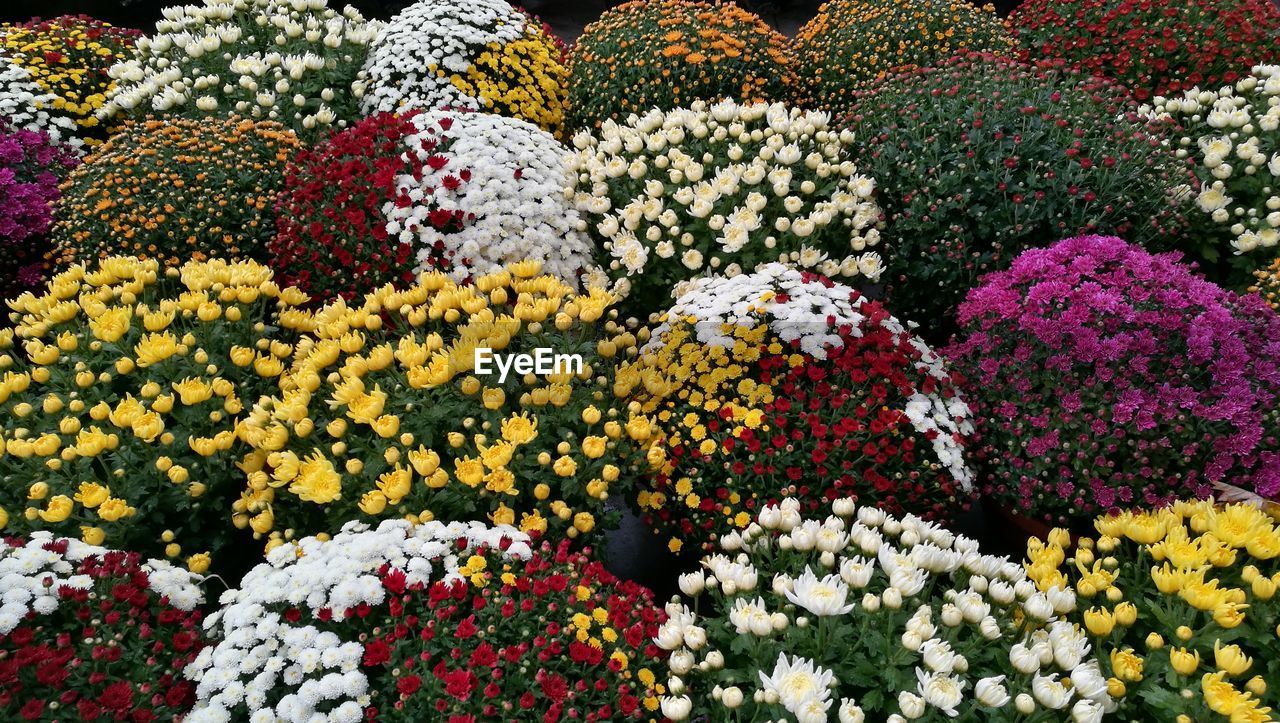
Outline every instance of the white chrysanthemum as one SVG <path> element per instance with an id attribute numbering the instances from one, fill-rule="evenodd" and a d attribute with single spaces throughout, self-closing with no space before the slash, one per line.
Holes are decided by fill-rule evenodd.
<path id="1" fill-rule="evenodd" d="M 765 691 L 776 693 L 781 704 L 794 714 L 805 703 L 811 700 L 826 701 L 829 697 L 828 687 L 834 678 L 831 672 L 816 665 L 812 660 L 796 657 L 789 661 L 784 653 L 780 653 L 771 675 L 760 672 L 759 676 Z"/>
<path id="2" fill-rule="evenodd" d="M 1194 204 L 1220 229 L 1237 256 L 1273 247 L 1264 235 L 1275 231 L 1267 219 L 1270 213 L 1280 208 L 1280 137 L 1276 132 L 1280 127 L 1280 65 L 1258 65 L 1232 86 L 1207 90 L 1193 89 L 1173 98 L 1158 97 L 1141 111 L 1147 118 L 1177 122 L 1181 137 L 1179 153 L 1193 157 L 1202 185 Z"/>
<path id="3" fill-rule="evenodd" d="M 76 135 L 77 127 L 71 119 L 52 112 L 58 97 L 43 90 L 26 69 L 5 56 L 0 55 L 0 119 L 12 127 L 45 133 L 56 142 L 66 143 L 78 151 L 83 150 L 83 142 Z"/>
<path id="4" fill-rule="evenodd" d="M 1087 719 L 1116 709 L 1096 658 L 1091 658 L 1086 636 L 1067 622 L 1054 618 L 1055 596 L 1073 596 L 1070 590 L 1040 593 L 1017 562 L 981 555 L 975 542 L 909 515 L 899 519 L 875 508 L 851 506 L 848 500 L 833 501 L 834 517 L 804 516 L 800 499 L 789 498 L 763 506 L 726 552 L 706 555 L 701 564 L 712 573 L 706 584 L 691 586 L 700 614 L 674 599 L 666 608 L 670 620 L 659 633 L 657 644 L 671 651 L 671 690 L 693 701 L 693 711 L 715 710 L 727 691 L 721 669 L 727 654 L 749 650 L 756 660 L 777 658 L 772 668 L 758 669 L 759 687 L 743 697 L 756 717 L 825 723 L 833 711 L 842 723 L 870 720 L 908 720 L 928 716 L 930 709 L 964 720 L 1019 702 L 1079 714 Z M 757 570 L 774 584 L 745 595 L 710 582 L 735 566 Z M 895 676 L 868 678 L 851 662 L 865 658 L 898 670 Z M 843 549 L 831 550 L 815 544 L 821 531 L 830 528 L 847 529 Z M 826 616 L 810 605 L 815 588 L 832 586 L 832 595 L 818 595 L 841 610 Z M 924 582 L 909 603 L 891 581 L 919 575 Z M 856 582 L 867 590 L 861 605 L 843 605 L 840 588 Z M 1041 623 L 1023 607 L 1032 597 L 1047 606 L 1048 622 Z M 937 557 L 942 552 L 956 559 L 929 569 L 913 567 L 919 559 Z M 873 645 L 886 637 L 905 644 L 887 657 Z M 878 700 L 849 698 L 849 693 L 872 685 L 879 691 Z M 696 647 L 681 639 L 680 631 L 698 631 Z M 813 573 L 817 565 L 841 571 L 823 578 Z M 983 632 L 988 625 L 1008 631 L 1008 639 Z M 885 680 L 900 680 L 898 689 L 883 689 Z M 987 595 L 998 591 L 1009 596 L 1001 601 Z M 859 633 L 875 629 L 874 641 Z M 863 548 L 875 538 L 873 554 Z"/>
<path id="5" fill-rule="evenodd" d="M 240 716 L 255 720 L 309 720 L 322 699 L 330 709 L 328 720 L 360 721 L 367 706 L 368 680 L 359 668 L 364 650 L 363 644 L 305 624 L 285 622 L 279 611 L 300 604 L 294 593 L 301 588 L 305 607 L 314 615 L 326 608 L 338 619 L 351 607 L 380 602 L 386 594 L 376 575 L 386 567 L 403 572 L 408 585 L 446 580 L 460 575 L 457 540 L 466 540 L 468 550 L 484 547 L 499 551 L 504 539 L 512 541 L 503 554 L 512 559 L 528 560 L 531 555 L 528 537 L 509 526 L 488 527 L 480 523 L 427 523 L 415 526 L 404 520 L 386 520 L 374 530 L 361 523 L 349 523 L 329 541 L 310 537 L 282 545 L 245 576 L 240 588 L 223 596 L 221 613 L 206 620 L 206 628 L 218 643 L 203 650 L 184 673 L 197 684 L 197 704 L 189 720 L 214 721 Z M 409 562 L 426 553 L 433 564 L 416 570 Z M 267 691 L 282 688 L 288 691 L 272 706 Z"/>
<path id="6" fill-rule="evenodd" d="M 522 36 L 529 18 L 503 0 L 421 0 L 412 4 L 393 17 L 371 48 L 365 67 L 369 85 L 361 104 L 366 114 L 416 108 L 430 110 L 445 108 L 482 110 L 481 101 L 467 95 L 449 80 L 452 74 L 464 74 L 486 45 L 508 43 Z"/>
<path id="7" fill-rule="evenodd" d="M 482 113 L 434 111 L 414 115 L 413 122 L 419 131 L 404 138 L 406 152 L 416 155 L 425 165 L 421 178 L 407 173 L 397 180 L 398 194 L 410 203 L 387 202 L 382 210 L 387 220 L 387 231 L 417 249 L 418 271 L 433 268 L 442 257 L 450 264 L 452 277 L 459 281 L 499 270 L 509 264 L 532 259 L 542 261 L 542 270 L 576 286 L 579 274 L 593 270 L 591 241 L 578 229 L 578 215 L 565 203 L 563 190 L 568 182 L 562 161 L 565 150 L 549 133 L 521 120 Z M 433 221 L 433 215 L 450 214 L 453 218 L 442 232 Z"/>
<path id="8" fill-rule="evenodd" d="M 705 270 L 719 274 L 732 263 L 748 271 L 774 260 L 851 277 L 864 276 L 874 281 L 880 274 L 880 258 L 869 250 L 878 244 L 880 211 L 871 199 L 874 183 L 845 159 L 844 143 L 825 114 L 789 108 L 781 104 L 741 105 L 730 100 L 715 104 L 697 101 L 687 108 L 633 115 L 624 122 L 607 121 L 596 131 L 582 131 L 572 139 L 576 154 L 569 161 L 577 183 L 569 194 L 611 257 L 610 274 L 652 291 L 665 291 Z M 656 254 L 643 256 L 632 248 L 637 242 Z M 640 183 L 616 183 L 623 174 Z"/>
<path id="9" fill-rule="evenodd" d="M 331 126 L 342 127 L 357 114 L 356 104 L 365 91 L 360 69 L 370 44 L 384 26 L 379 21 L 367 21 L 350 6 L 339 12 L 327 7 L 326 0 L 210 0 L 204 4 L 167 7 L 152 36 L 138 40 L 135 56 L 113 66 L 108 73 L 117 82 L 99 113 L 102 119 L 135 112 L 141 115 L 155 111 L 193 117 L 216 113 L 279 121 L 296 131 L 317 133 Z"/>
<path id="10" fill-rule="evenodd" d="M 806 567 L 805 572 L 794 580 L 786 594 L 788 600 L 815 615 L 822 617 L 829 616 L 844 615 L 854 608 L 855 604 L 846 604 L 849 588 L 838 575 L 828 575 L 820 579 L 813 574 L 812 570 Z"/>

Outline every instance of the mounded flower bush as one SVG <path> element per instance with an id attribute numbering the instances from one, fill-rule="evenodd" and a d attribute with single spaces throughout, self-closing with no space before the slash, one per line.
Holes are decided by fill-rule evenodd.
<path id="1" fill-rule="evenodd" d="M 1280 61 L 1280 9 L 1267 0 L 1147 0 L 1143 2 L 1115 2 L 1111 0 L 1024 0 L 1009 18 L 1020 43 L 1035 57 L 1064 59 L 1087 74 L 1108 76 L 1131 88 L 1140 100 L 1159 94 L 1174 94 L 1197 87 L 1214 88 L 1234 83 L 1254 65 Z"/>
<path id="2" fill-rule="evenodd" d="M 504 115 L 529 122 L 549 132 L 558 133 L 563 124 L 567 74 L 562 45 L 543 22 L 502 0 L 418 0 L 395 15 L 373 45 L 365 68 L 369 88 L 361 103 L 365 113 L 400 111 L 410 107 L 424 110 L 461 109 Z"/>
<path id="3" fill-rule="evenodd" d="M 1216 90 L 1192 90 L 1172 98 L 1156 97 L 1148 113 L 1176 124 L 1182 154 L 1192 157 L 1201 186 L 1196 204 L 1222 243 L 1215 251 L 1227 256 L 1228 250 L 1238 258 L 1232 265 L 1248 273 L 1280 254 L 1280 65 L 1258 66 L 1233 85 Z"/>
<path id="4" fill-rule="evenodd" d="M 563 163 L 564 147 L 549 134 L 523 121 L 484 113 L 446 111 L 410 112 L 402 116 L 376 114 L 300 155 L 290 169 L 279 203 L 280 232 L 268 245 L 273 265 L 285 280 L 319 297 L 355 299 L 385 283 L 410 283 L 418 273 L 440 269 L 459 282 L 500 269 L 506 264 L 529 260 L 541 261 L 543 270 L 576 286 L 580 275 L 594 268 L 591 240 L 578 227 L 577 214 L 565 199 L 568 176 Z M 589 278 L 602 284 L 597 271 Z"/>
<path id="5" fill-rule="evenodd" d="M 379 21 L 367 21 L 350 5 L 339 12 L 328 7 L 327 0 L 223 0 L 167 8 L 153 35 L 139 40 L 136 54 L 111 67 L 110 74 L 118 82 L 101 113 L 113 121 L 157 115 L 192 119 L 232 116 L 277 121 L 310 142 L 323 137 L 330 128 L 341 128 L 359 118 L 359 101 L 366 88 L 360 72 L 371 43 L 383 26 Z"/>
<path id="6" fill-rule="evenodd" d="M 1159 507 L 1181 498 L 1208 497 L 1225 483 L 1266 499 L 1280 499 L 1280 315 L 1255 296 L 1240 297 L 1200 278 L 1172 254 L 1152 255 L 1117 238 L 1091 236 L 1065 240 L 1047 249 L 1024 252 L 1008 271 L 989 275 L 961 306 L 959 340 L 944 351 L 964 380 L 963 390 L 979 421 L 983 493 L 1014 510 L 1057 523 L 1120 508 Z"/>
<path id="7" fill-rule="evenodd" d="M 200 627 L 203 596 L 198 577 L 160 561 L 142 561 L 138 554 L 108 550 L 39 532 L 28 540 L 0 537 L 0 715 L 9 721 L 104 720 L 172 720 L 185 714 L 194 702 L 195 685 L 182 679 L 183 668 L 194 660 L 204 641 Z"/>
<path id="8" fill-rule="evenodd" d="M 400 520 L 382 522 L 376 529 L 354 522 L 326 542 L 310 537 L 277 548 L 243 580 L 242 588 L 223 594 L 223 610 L 208 623 L 217 645 L 205 649 L 187 672 L 198 684 L 198 701 L 189 723 L 235 720 L 325 720 L 346 723 L 365 721 L 575 720 L 596 721 L 648 720 L 658 706 L 651 666 L 662 652 L 650 641 L 662 619 L 644 588 L 617 580 L 583 554 L 534 543 L 511 527 L 431 522 L 416 526 Z"/>
<path id="9" fill-rule="evenodd" d="M 0 295 L 7 299 L 40 283 L 44 278 L 43 237 L 52 223 L 53 205 L 59 199 L 58 181 L 78 164 L 78 159 L 69 147 L 54 141 L 46 133 L 12 126 L 0 119 L 0 240 L 3 244 L 4 257 L 0 264 Z"/>
<path id="10" fill-rule="evenodd" d="M 570 130 L 595 129 L 608 120 L 624 123 L 630 114 L 685 107 L 698 100 L 716 102 L 727 98 L 747 104 L 788 100 L 798 84 L 788 40 L 754 14 L 733 4 L 682 0 L 632 0 L 605 11 L 597 21 L 588 25 L 570 50 L 567 123 Z"/>
<path id="11" fill-rule="evenodd" d="M 1078 591 L 1077 608 L 1067 616 L 1086 630 L 1119 706 L 1117 716 L 1133 721 L 1265 721 L 1280 704 L 1280 599 L 1275 595 L 1280 582 L 1280 526 L 1250 503 L 1215 506 L 1211 501 L 1179 503 L 1155 512 L 1102 516 L 1095 521 L 1097 539 L 1083 538 L 1074 550 L 1067 546 L 1068 537 L 1062 529 L 1044 541 L 1032 540 L 1028 548 L 1027 574 L 1040 588 L 1073 587 Z"/>
<path id="12" fill-rule="evenodd" d="M 1000 19 L 993 5 L 976 6 L 964 0 L 827 0 L 797 34 L 794 44 L 798 74 L 802 81 L 797 97 L 802 106 L 844 115 L 852 111 L 857 92 L 896 71 L 932 65 L 957 55 L 973 52 L 1016 55 L 1017 44 L 1005 22 Z"/>
<path id="13" fill-rule="evenodd" d="M 600 242 L 608 274 L 627 297 L 627 308 L 643 316 L 667 305 L 685 282 L 708 273 L 734 276 L 770 262 L 787 262 L 834 277 L 877 279 L 882 268 L 878 252 L 880 211 L 872 199 L 875 184 L 846 159 L 852 138 L 830 127 L 826 116 L 776 104 L 740 105 L 731 101 L 711 104 L 696 100 L 689 109 L 654 110 L 617 125 L 610 121 L 594 132 L 582 131 L 572 139 L 576 153 L 568 164 L 575 183 L 571 197 L 587 228 Z"/>
<path id="14" fill-rule="evenodd" d="M 680 586 L 695 607 L 673 600 L 655 641 L 671 653 L 662 713 L 674 721 L 796 720 L 815 721 L 990 720 L 1097 721 L 1114 706 L 1098 661 L 1091 656 L 1087 635 L 1058 616 L 1075 607 L 1076 594 L 1065 588 L 1037 590 L 1018 563 L 980 553 L 977 542 L 910 516 L 898 519 L 874 507 L 859 507 L 850 499 L 835 499 L 827 510 L 804 514 L 800 500 L 789 498 L 759 510 L 757 520 L 743 535 L 724 540 L 715 553 L 703 558 L 703 570 L 680 577 Z"/>
<path id="15" fill-rule="evenodd" d="M 276 122 L 233 118 L 177 119 L 146 121 L 131 125 L 98 148 L 66 179 L 51 236 L 54 263 L 61 267 L 75 263 L 93 263 L 110 256 L 123 254 L 158 260 L 173 268 L 189 260 L 264 258 L 266 241 L 275 233 L 275 198 L 284 184 L 286 164 L 300 146 L 294 134 Z"/>
<path id="16" fill-rule="evenodd" d="M 73 121 L 55 112 L 56 96 L 47 92 L 33 80 L 30 71 L 6 56 L 0 53 L 0 115 L 10 127 L 47 134 L 52 140 L 64 143 L 78 151 L 84 146 L 77 134 L 77 126 Z"/>
<path id="17" fill-rule="evenodd" d="M 52 278 L 42 295 L 25 294 L 12 301 L 14 328 L 1 331 L 0 382 L 0 531 L 24 536 L 38 530 L 151 555 L 182 559 L 197 573 L 206 571 L 213 551 L 230 539 L 229 508 L 243 477 L 234 467 L 238 420 L 284 368 L 291 347 L 279 341 L 275 315 L 306 299 L 297 290 L 279 290 L 267 269 L 252 263 L 190 262 L 179 269 L 161 270 L 157 262 L 117 256 L 89 270 L 78 265 Z"/>
<path id="18" fill-rule="evenodd" d="M 540 275 L 537 263 L 523 262 L 462 287 L 438 272 L 423 274 L 415 285 L 400 289 L 384 286 L 354 308 L 339 302 L 317 313 L 314 336 L 301 342 L 275 396 L 263 399 L 242 425 L 241 437 L 253 447 L 240 465 L 248 475 L 246 490 L 235 506 L 236 524 L 267 540 L 268 549 L 301 534 L 334 532 L 349 520 L 487 520 L 551 538 L 579 538 L 616 525 L 620 510 L 609 498 L 628 499 L 644 457 L 639 445 L 649 438 L 651 420 L 615 396 L 613 357 L 630 353 L 638 339 L 615 322 L 614 297 L 598 289 L 579 295 L 554 276 Z M 581 369 L 547 357 L 540 368 L 510 367 L 505 379 L 492 359 L 477 364 L 477 348 L 499 355 L 534 354 L 539 348 L 583 357 Z"/>
<path id="19" fill-rule="evenodd" d="M 736 538 L 765 504 L 792 495 L 812 510 L 842 496 L 943 521 L 968 506 L 972 477 L 963 456 L 973 430 L 968 410 L 939 358 L 876 302 L 867 301 L 849 287 L 774 263 L 731 279 L 712 277 L 693 284 L 665 316 L 639 359 L 618 375 L 623 393 L 637 392 L 644 412 L 658 419 L 650 461 L 658 470 L 638 497 L 646 521 L 669 538 L 670 549 L 710 547 L 718 540 Z"/>
<path id="20" fill-rule="evenodd" d="M 99 116 L 115 83 L 108 71 L 113 64 L 130 56 L 141 33 L 136 30 L 116 27 L 85 15 L 64 15 L 47 20 L 36 19 L 26 23 L 0 25 L 0 53 L 27 71 L 34 82 L 54 99 L 47 109 L 52 115 L 71 120 L 76 128 L 75 134 L 93 145 L 107 137 L 109 128 Z"/>
<path id="21" fill-rule="evenodd" d="M 944 338 L 955 308 L 984 273 L 1004 269 L 1022 250 L 1081 233 L 1115 233 L 1137 243 L 1166 247 L 1180 241 L 1192 205 L 1183 188 L 1195 182 L 1186 161 L 1180 161 L 1164 137 L 1138 120 L 1137 107 L 1123 88 L 1050 65 L 1027 66 L 1011 60 L 975 55 L 945 61 L 937 67 L 893 76 L 860 98 L 848 127 L 854 133 L 853 161 L 884 190 L 878 199 L 889 217 L 884 236 L 890 308 Z"/>

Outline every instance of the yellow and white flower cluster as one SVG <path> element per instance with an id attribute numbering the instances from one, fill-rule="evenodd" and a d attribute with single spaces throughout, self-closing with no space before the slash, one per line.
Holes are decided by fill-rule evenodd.
<path id="1" fill-rule="evenodd" d="M 1230 238 L 1230 245 L 1236 255 L 1255 254 L 1268 259 L 1280 253 L 1280 86 L 1280 65 L 1261 65 L 1233 85 L 1216 90 L 1192 89 L 1175 98 L 1157 97 L 1146 113 L 1178 123 L 1182 132 L 1180 155 L 1194 157 L 1202 185 L 1195 204 Z"/>
<path id="2" fill-rule="evenodd" d="M 35 80 L 29 71 L 11 59 L 0 55 L 0 116 L 10 127 L 46 133 L 54 141 L 67 143 L 78 150 L 83 149 L 83 141 L 76 136 L 77 126 L 72 120 L 56 112 L 57 96 L 44 90 Z"/>
<path id="3" fill-rule="evenodd" d="M 909 515 L 899 520 L 873 507 L 859 507 L 850 499 L 835 500 L 826 519 L 804 519 L 798 499 L 764 507 L 750 528 L 721 538 L 720 551 L 703 559 L 702 570 L 680 577 L 680 590 L 704 611 L 700 614 L 675 599 L 667 607 L 669 619 L 660 629 L 654 643 L 671 652 L 663 713 L 672 720 L 795 720 L 801 723 L 827 723 L 833 714 L 842 722 L 872 720 L 894 722 L 942 716 L 973 720 L 1057 720 L 1096 721 L 1115 707 L 1084 632 L 1056 616 L 1075 607 L 1075 592 L 1058 586 L 1039 591 L 1016 562 L 980 553 L 977 543 Z"/>
<path id="4" fill-rule="evenodd" d="M 563 122 L 566 74 L 557 43 L 536 19 L 502 0 L 418 0 L 395 16 L 374 44 L 365 68 L 370 87 L 361 104 L 365 113 L 401 111 L 410 107 L 425 110 L 452 109 L 481 111 L 519 118 L 550 132 L 558 132 Z"/>
<path id="5" fill-rule="evenodd" d="M 653 309 L 665 306 L 678 283 L 706 273 L 733 276 L 777 260 L 835 277 L 879 278 L 881 257 L 873 251 L 879 241 L 880 210 L 872 199 L 874 180 L 860 174 L 844 153 L 851 137 L 833 128 L 826 114 L 802 111 L 779 103 L 743 105 L 730 101 L 711 104 L 697 100 L 688 108 L 633 115 L 624 123 L 606 121 L 597 131 L 582 131 L 572 139 L 576 154 L 569 163 L 575 177 L 571 199 L 583 216 L 582 227 L 598 237 L 608 255 L 609 273 L 629 295 L 633 307 Z"/>

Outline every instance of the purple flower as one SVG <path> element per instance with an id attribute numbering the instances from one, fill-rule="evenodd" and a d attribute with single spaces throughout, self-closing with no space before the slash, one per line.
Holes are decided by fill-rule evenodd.
<path id="1" fill-rule="evenodd" d="M 33 266 L 40 269 L 44 266 L 19 261 L 33 256 L 32 243 L 47 232 L 52 222 L 53 207 L 59 196 L 58 181 L 78 163 L 76 156 L 67 148 L 55 142 L 43 132 L 15 129 L 0 120 L 0 239 L 6 272 L 2 292 L 6 298 L 27 287 L 32 286 Z"/>
<path id="2" fill-rule="evenodd" d="M 1216 482 L 1238 485 L 1269 498 L 1280 499 L 1280 404 L 1280 316 L 1257 296 L 1240 297 L 1201 278 L 1175 254 L 1151 254 L 1114 237 L 1083 236 L 1019 255 L 1009 270 L 988 275 L 959 308 L 960 336 L 946 351 L 965 380 L 965 392 L 982 428 L 986 491 L 1014 506 L 1058 519 L 1091 514 L 1133 499 L 1155 504 L 1208 494 Z M 1062 491 L 1074 488 L 1090 493 L 1067 498 Z"/>

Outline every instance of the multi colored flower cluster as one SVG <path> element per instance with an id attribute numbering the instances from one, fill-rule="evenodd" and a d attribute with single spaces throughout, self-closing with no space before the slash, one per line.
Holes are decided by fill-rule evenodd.
<path id="1" fill-rule="evenodd" d="M 6 56 L 29 73 L 31 78 L 44 92 L 53 96 L 50 112 L 73 121 L 78 130 L 77 134 L 92 144 L 106 137 L 106 129 L 98 115 L 115 83 L 107 71 L 115 63 L 129 56 L 134 51 L 134 42 L 142 33 L 131 29 L 118 28 L 84 15 L 67 15 L 47 20 L 36 20 L 20 24 L 0 24 L 0 55 Z"/>
<path id="2" fill-rule="evenodd" d="M 1248 273 L 1280 254 L 1280 65 L 1256 66 L 1248 76 L 1220 90 L 1192 90 L 1172 98 L 1156 97 L 1151 108 L 1143 108 L 1143 113 L 1177 123 L 1182 154 L 1194 157 L 1201 187 L 1196 204 L 1221 234 L 1226 236 L 1236 256 L 1249 255 L 1240 266 Z"/>
<path id="3" fill-rule="evenodd" d="M 1118 508 L 1159 507 L 1180 498 L 1207 497 L 1225 483 L 1265 498 L 1280 499 L 1280 315 L 1255 296 L 1239 297 L 1203 279 L 1171 255 L 1152 255 L 1117 238 L 1081 237 L 1020 255 L 1010 270 L 989 275 L 960 308 L 961 337 L 944 352 L 963 376 L 966 395 L 980 422 L 983 492 L 1013 508 L 1055 523 Z"/>
<path id="4" fill-rule="evenodd" d="M 83 142 L 77 135 L 77 127 L 73 120 L 58 114 L 55 109 L 57 97 L 45 91 L 32 78 L 29 71 L 6 56 L 0 54 L 0 116 L 13 128 L 45 133 L 54 141 L 64 143 L 78 151 L 83 147 Z"/>
<path id="5" fill-rule="evenodd" d="M 300 344 L 277 397 L 263 399 L 247 418 L 240 435 L 254 448 L 240 466 L 249 474 L 247 488 L 235 507 L 237 524 L 268 538 L 270 548 L 294 535 L 333 531 L 349 520 L 391 517 L 425 520 L 489 519 L 496 524 L 518 525 L 522 532 L 576 538 L 614 525 L 619 511 L 609 498 L 628 499 L 651 426 L 649 418 L 615 400 L 613 357 L 629 353 L 637 337 L 615 323 L 614 297 L 598 289 L 579 295 L 557 278 L 540 274 L 537 262 L 523 262 L 462 287 L 438 272 L 423 273 L 416 285 L 402 289 L 386 286 L 369 295 L 358 308 L 339 302 L 317 313 L 314 335 Z"/>
<path id="6" fill-rule="evenodd" d="M 350 5 L 341 14 L 327 7 L 327 0 L 212 0 L 206 3 L 167 8 L 153 35 L 138 41 L 137 55 L 112 67 L 109 73 L 118 83 L 101 112 L 105 118 L 144 117 L 155 114 L 190 119 L 236 115 L 246 118 L 277 121 L 310 141 L 322 137 L 331 126 L 340 128 L 359 117 L 358 105 L 365 88 L 360 72 L 370 45 L 383 24 L 366 20 Z"/>
<path id="7" fill-rule="evenodd" d="M 262 258 L 275 227 L 275 200 L 284 182 L 286 163 L 300 146 L 294 134 L 276 122 L 234 118 L 174 119 L 134 123 L 95 150 L 66 180 L 51 236 L 55 264 L 91 263 L 116 254 L 158 259 L 167 266 L 177 266 L 189 260 Z"/>
<path id="8" fill-rule="evenodd" d="M 752 274 L 702 279 L 675 303 L 639 360 L 619 373 L 620 392 L 639 391 L 643 411 L 657 417 L 657 438 L 649 459 L 660 471 L 638 498 L 648 522 L 668 535 L 673 552 L 686 543 L 701 547 L 744 529 L 763 504 L 793 494 L 813 509 L 841 496 L 945 520 L 967 506 L 971 477 L 962 455 L 972 429 L 968 411 L 938 357 L 877 303 L 867 301 L 850 288 L 779 264 L 769 264 Z"/>
<path id="9" fill-rule="evenodd" d="M 0 537 L 0 715 L 6 721 L 154 721 L 179 719 L 193 704 L 195 686 L 181 678 L 184 667 L 194 660 L 203 644 L 198 606 L 204 599 L 196 577 L 160 561 L 143 562 L 136 553 L 115 552 L 38 532 L 28 541 Z"/>
<path id="10" fill-rule="evenodd" d="M 59 197 L 58 183 L 63 176 L 76 166 L 78 159 L 67 146 L 55 142 L 43 132 L 13 127 L 0 118 L 0 240 L 3 244 L 3 257 L 0 261 L 0 290 L 5 298 L 11 298 L 41 282 L 44 276 L 43 237 L 52 223 L 53 206 Z"/>
<path id="11" fill-rule="evenodd" d="M 847 160 L 846 151 L 853 138 L 829 127 L 826 115 L 793 109 L 781 104 L 740 105 L 730 100 L 714 104 L 696 101 L 688 108 L 666 112 L 656 109 L 621 124 L 607 122 L 594 133 L 582 131 L 572 139 L 577 152 L 568 165 L 576 181 L 572 199 L 587 228 L 598 236 L 609 259 L 607 272 L 627 299 L 627 308 L 647 312 L 665 306 L 685 282 L 710 272 L 732 277 L 766 263 L 784 261 L 834 277 L 879 277 L 880 255 L 868 249 L 878 246 L 880 210 L 871 199 L 876 184 Z"/>
<path id="12" fill-rule="evenodd" d="M 567 126 L 572 130 L 598 128 L 605 120 L 624 122 L 631 113 L 680 108 L 699 100 L 714 102 L 730 98 L 747 104 L 788 100 L 798 84 L 789 42 L 760 18 L 732 3 L 679 0 L 632 0 L 605 11 L 599 20 L 587 26 L 570 51 Z"/>
<path id="13" fill-rule="evenodd" d="M 897 71 L 929 66 L 959 54 L 978 52 L 1014 56 L 1018 45 L 993 5 L 976 6 L 964 0 L 827 0 L 800 30 L 794 41 L 798 75 L 803 80 L 797 98 L 804 107 L 845 115 L 853 111 L 857 92 Z"/>
<path id="14" fill-rule="evenodd" d="M 929 325 L 936 339 L 945 339 L 956 306 L 984 273 L 1005 268 L 1024 249 L 1085 232 L 1117 233 L 1135 242 L 1167 245 L 1181 237 L 1193 194 L 1184 191 L 1195 181 L 1186 161 L 1180 161 L 1161 135 L 1149 131 L 1136 115 L 1138 108 L 1123 88 L 1050 65 L 1029 66 L 990 56 L 973 55 L 889 78 L 860 99 L 849 127 L 854 133 L 854 161 L 886 191 L 878 198 L 890 218 L 885 234 L 890 305 L 899 315 Z"/>
<path id="15" fill-rule="evenodd" d="M 826 517 L 803 515 L 801 500 L 789 498 L 763 508 L 747 531 L 724 539 L 716 552 L 702 559 L 703 570 L 680 576 L 680 589 L 695 602 L 695 611 L 674 599 L 655 641 L 670 653 L 670 675 L 660 709 L 671 721 L 793 720 L 813 723 L 922 720 L 1047 721 L 1096 721 L 1115 707 L 1098 661 L 1091 656 L 1087 634 L 1057 616 L 1076 607 L 1076 595 L 1067 587 L 1036 589 L 1021 567 L 1007 559 L 981 554 L 976 542 L 909 515 L 899 520 L 874 507 L 859 507 L 849 498 L 834 500 Z"/>
<path id="16" fill-rule="evenodd" d="M 1217 505 L 1205 502 L 1182 502 L 1153 513 L 1123 513 L 1096 519 L 1097 539 L 1081 538 L 1072 550 L 1066 530 L 1058 530 L 1045 542 L 1032 540 L 1028 548 L 1027 574 L 1043 590 L 1075 587 L 1078 607 L 1069 617 L 1088 631 L 1124 721 L 1272 721 L 1280 701 L 1280 599 L 1276 594 L 1280 581 L 1280 526 L 1252 504 Z"/>
<path id="17" fill-rule="evenodd" d="M 1255 272 L 1255 285 L 1250 288 L 1249 292 L 1258 294 L 1274 309 L 1280 312 L 1280 257 L 1266 267 Z"/>
<path id="18" fill-rule="evenodd" d="M 597 563 L 546 543 L 534 548 L 526 536 L 507 526 L 430 522 L 415 526 L 398 519 L 373 528 L 352 522 L 331 539 L 308 538 L 279 547 L 245 577 L 241 588 L 223 595 L 224 609 L 209 621 L 217 646 L 206 648 L 187 672 L 198 682 L 198 703 L 187 721 L 266 720 L 386 721 L 563 720 L 602 721 L 645 720 L 658 708 L 654 673 L 645 665 L 662 657 L 651 641 L 663 619 L 645 591 L 632 583 L 619 583 Z"/>
<path id="19" fill-rule="evenodd" d="M 594 266 L 592 244 L 564 196 L 570 180 L 562 159 L 567 151 L 552 135 L 518 119 L 468 111 L 411 111 L 403 116 L 378 113 L 302 155 L 292 167 L 280 200 L 280 235 L 269 243 L 273 266 L 290 282 L 323 297 L 342 296 L 351 300 L 385 283 L 410 281 L 419 272 L 440 269 L 459 282 L 500 269 L 506 264 L 527 260 L 541 261 L 544 270 L 573 285 Z M 594 271 L 589 279 L 599 286 L 608 281 Z"/>
<path id="20" fill-rule="evenodd" d="M 540 20 L 502 0 L 418 0 L 395 16 L 373 46 L 365 70 L 368 77 L 368 91 L 362 102 L 365 113 L 395 112 L 409 107 L 425 110 L 461 109 L 494 113 L 526 121 L 556 134 L 562 128 L 567 74 L 557 40 Z"/>
<path id="21" fill-rule="evenodd" d="M 1280 62 L 1280 10 L 1270 0 L 1144 0 L 1140 2 L 1116 2 L 1112 0 L 1025 0 L 1009 17 L 1018 39 L 1035 57 L 1064 59 L 1087 74 L 1108 76 L 1119 81 L 1143 101 L 1157 94 L 1169 95 L 1196 88 L 1213 88 L 1232 84 L 1256 64 Z"/>
<path id="22" fill-rule="evenodd" d="M 13 535 L 44 529 L 97 544 L 182 559 L 197 573 L 209 568 L 209 552 L 225 542 L 231 532 L 225 520 L 241 476 L 224 455 L 235 447 L 238 420 L 285 366 L 291 348 L 272 325 L 275 312 L 306 300 L 297 290 L 279 290 L 267 269 L 252 263 L 190 262 L 178 270 L 161 270 L 157 262 L 117 256 L 88 271 L 79 265 L 53 277 L 43 295 L 24 294 L 11 302 L 17 327 L 0 332 L 0 368 L 0 528 Z"/>

